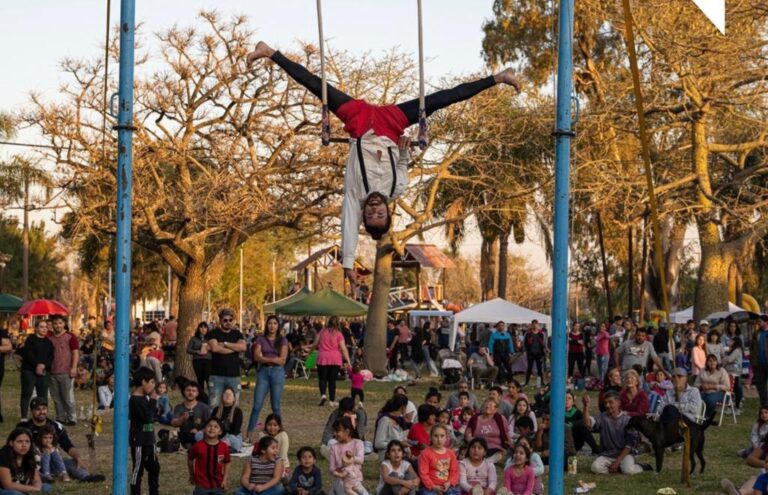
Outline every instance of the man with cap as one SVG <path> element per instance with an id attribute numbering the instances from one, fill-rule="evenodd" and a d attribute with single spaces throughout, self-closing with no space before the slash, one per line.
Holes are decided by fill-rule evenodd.
<path id="1" fill-rule="evenodd" d="M 47 399 L 40 396 L 33 398 L 30 404 L 31 418 L 20 422 L 16 426 L 29 429 L 33 435 L 33 440 L 37 443 L 38 436 L 46 431 L 46 427 L 50 427 L 55 431 L 58 441 L 58 446 L 72 458 L 66 459 L 64 463 L 67 472 L 71 478 L 87 482 L 101 482 L 105 480 L 104 475 L 91 475 L 88 470 L 88 466 L 82 458 L 70 439 L 63 425 L 59 422 L 51 420 L 47 417 L 48 407 Z"/>
<path id="2" fill-rule="evenodd" d="M 688 385 L 688 374 L 686 368 L 678 367 L 673 370 L 673 382 L 674 388 L 666 393 L 659 402 L 657 410 L 661 412 L 658 419 L 663 423 L 668 423 L 682 418 L 690 422 L 696 422 L 698 413 L 700 408 L 701 400 L 699 389 Z"/>
<path id="3" fill-rule="evenodd" d="M 219 320 L 220 326 L 209 332 L 206 336 L 211 355 L 210 398 L 210 407 L 216 408 L 225 387 L 230 386 L 235 392 L 237 402 L 241 389 L 240 374 L 240 361 L 239 354 L 246 351 L 246 343 L 244 337 L 240 331 L 234 328 L 234 312 L 229 309 L 222 309 L 219 313 Z"/>
<path id="4" fill-rule="evenodd" d="M 759 331 L 753 333 L 750 343 L 750 363 L 752 367 L 754 375 L 752 382 L 757 389 L 759 396 L 761 406 L 768 404 L 768 390 L 767 386 L 768 378 L 768 315 L 760 315 L 759 320 Z"/>

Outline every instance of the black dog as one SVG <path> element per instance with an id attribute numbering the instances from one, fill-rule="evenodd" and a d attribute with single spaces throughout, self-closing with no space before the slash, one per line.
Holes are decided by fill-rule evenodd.
<path id="1" fill-rule="evenodd" d="M 649 440 L 652 444 L 656 460 L 656 472 L 661 472 L 665 448 L 684 441 L 683 435 L 677 421 L 664 424 L 642 416 L 632 417 L 627 428 L 634 428 Z M 704 434 L 709 422 L 701 425 L 687 421 L 688 428 L 690 432 L 690 473 L 694 472 L 696 464 L 694 458 L 694 453 L 698 458 L 701 464 L 700 473 L 704 472 L 706 464 L 703 454 L 705 436 Z"/>

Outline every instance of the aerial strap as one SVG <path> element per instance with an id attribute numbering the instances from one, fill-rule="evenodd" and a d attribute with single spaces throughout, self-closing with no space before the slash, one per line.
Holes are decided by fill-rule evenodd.
<path id="1" fill-rule="evenodd" d="M 323 145 L 326 146 L 332 141 L 330 137 L 331 133 L 329 112 L 327 98 L 327 87 L 324 52 L 324 42 L 321 0 L 316 0 L 317 10 L 318 25 L 319 37 L 319 44 L 321 71 L 321 89 L 322 110 L 321 133 L 321 140 Z"/>
<path id="2" fill-rule="evenodd" d="M 423 150 L 427 147 L 428 141 L 428 129 L 425 105 L 425 92 L 424 69 L 423 31 L 422 10 L 422 0 L 417 0 L 418 16 L 418 33 L 419 55 L 419 109 L 418 116 L 419 120 L 418 143 L 420 149 Z"/>

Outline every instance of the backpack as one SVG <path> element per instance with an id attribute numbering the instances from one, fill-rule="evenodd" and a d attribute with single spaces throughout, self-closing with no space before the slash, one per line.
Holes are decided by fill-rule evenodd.
<path id="1" fill-rule="evenodd" d="M 175 453 L 179 451 L 181 446 L 177 431 L 170 431 L 167 429 L 160 429 L 158 433 L 158 439 L 157 446 L 160 453 Z"/>

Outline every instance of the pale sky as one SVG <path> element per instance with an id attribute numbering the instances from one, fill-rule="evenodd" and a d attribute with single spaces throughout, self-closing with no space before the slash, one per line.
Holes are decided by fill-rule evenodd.
<path id="1" fill-rule="evenodd" d="M 19 1 L 1 0 L 0 5 L 0 45 L 4 48 L 0 61 L 0 109 L 18 111 L 29 101 L 29 91 L 37 91 L 47 98 L 55 100 L 57 88 L 65 81 L 56 64 L 65 57 L 90 58 L 102 56 L 107 1 L 85 0 L 35 0 Z M 317 41 L 316 1 L 312 0 L 283 0 L 279 1 L 251 0 L 136 0 L 136 19 L 144 33 L 157 32 L 176 24 L 183 26 L 196 24 L 196 14 L 203 9 L 216 9 L 222 16 L 246 14 L 257 36 L 277 48 L 294 48 L 296 40 Z M 324 32 L 328 45 L 336 49 L 345 49 L 354 54 L 366 51 L 383 52 L 396 46 L 417 58 L 418 54 L 416 8 L 416 0 L 324 0 L 323 5 Z M 481 55 L 482 23 L 492 16 L 493 0 L 423 0 L 425 59 L 425 72 L 428 80 L 486 70 Z M 545 268 L 544 257 L 538 238 L 512 248 L 518 253 L 528 255 L 536 266 Z M 479 253 L 480 238 L 471 234 L 462 247 L 462 252 L 473 257 Z M 112 26 L 119 22 L 121 0 L 112 0 Z M 442 230 L 437 230 L 426 235 L 426 242 L 442 243 Z M 0 158 L 22 150 L 0 145 Z M 34 134 L 22 132 L 18 139 L 27 142 L 38 141 Z M 118 67 L 112 63 L 109 71 L 116 75 Z M 48 221 L 52 215 L 47 211 L 42 217 Z"/>

